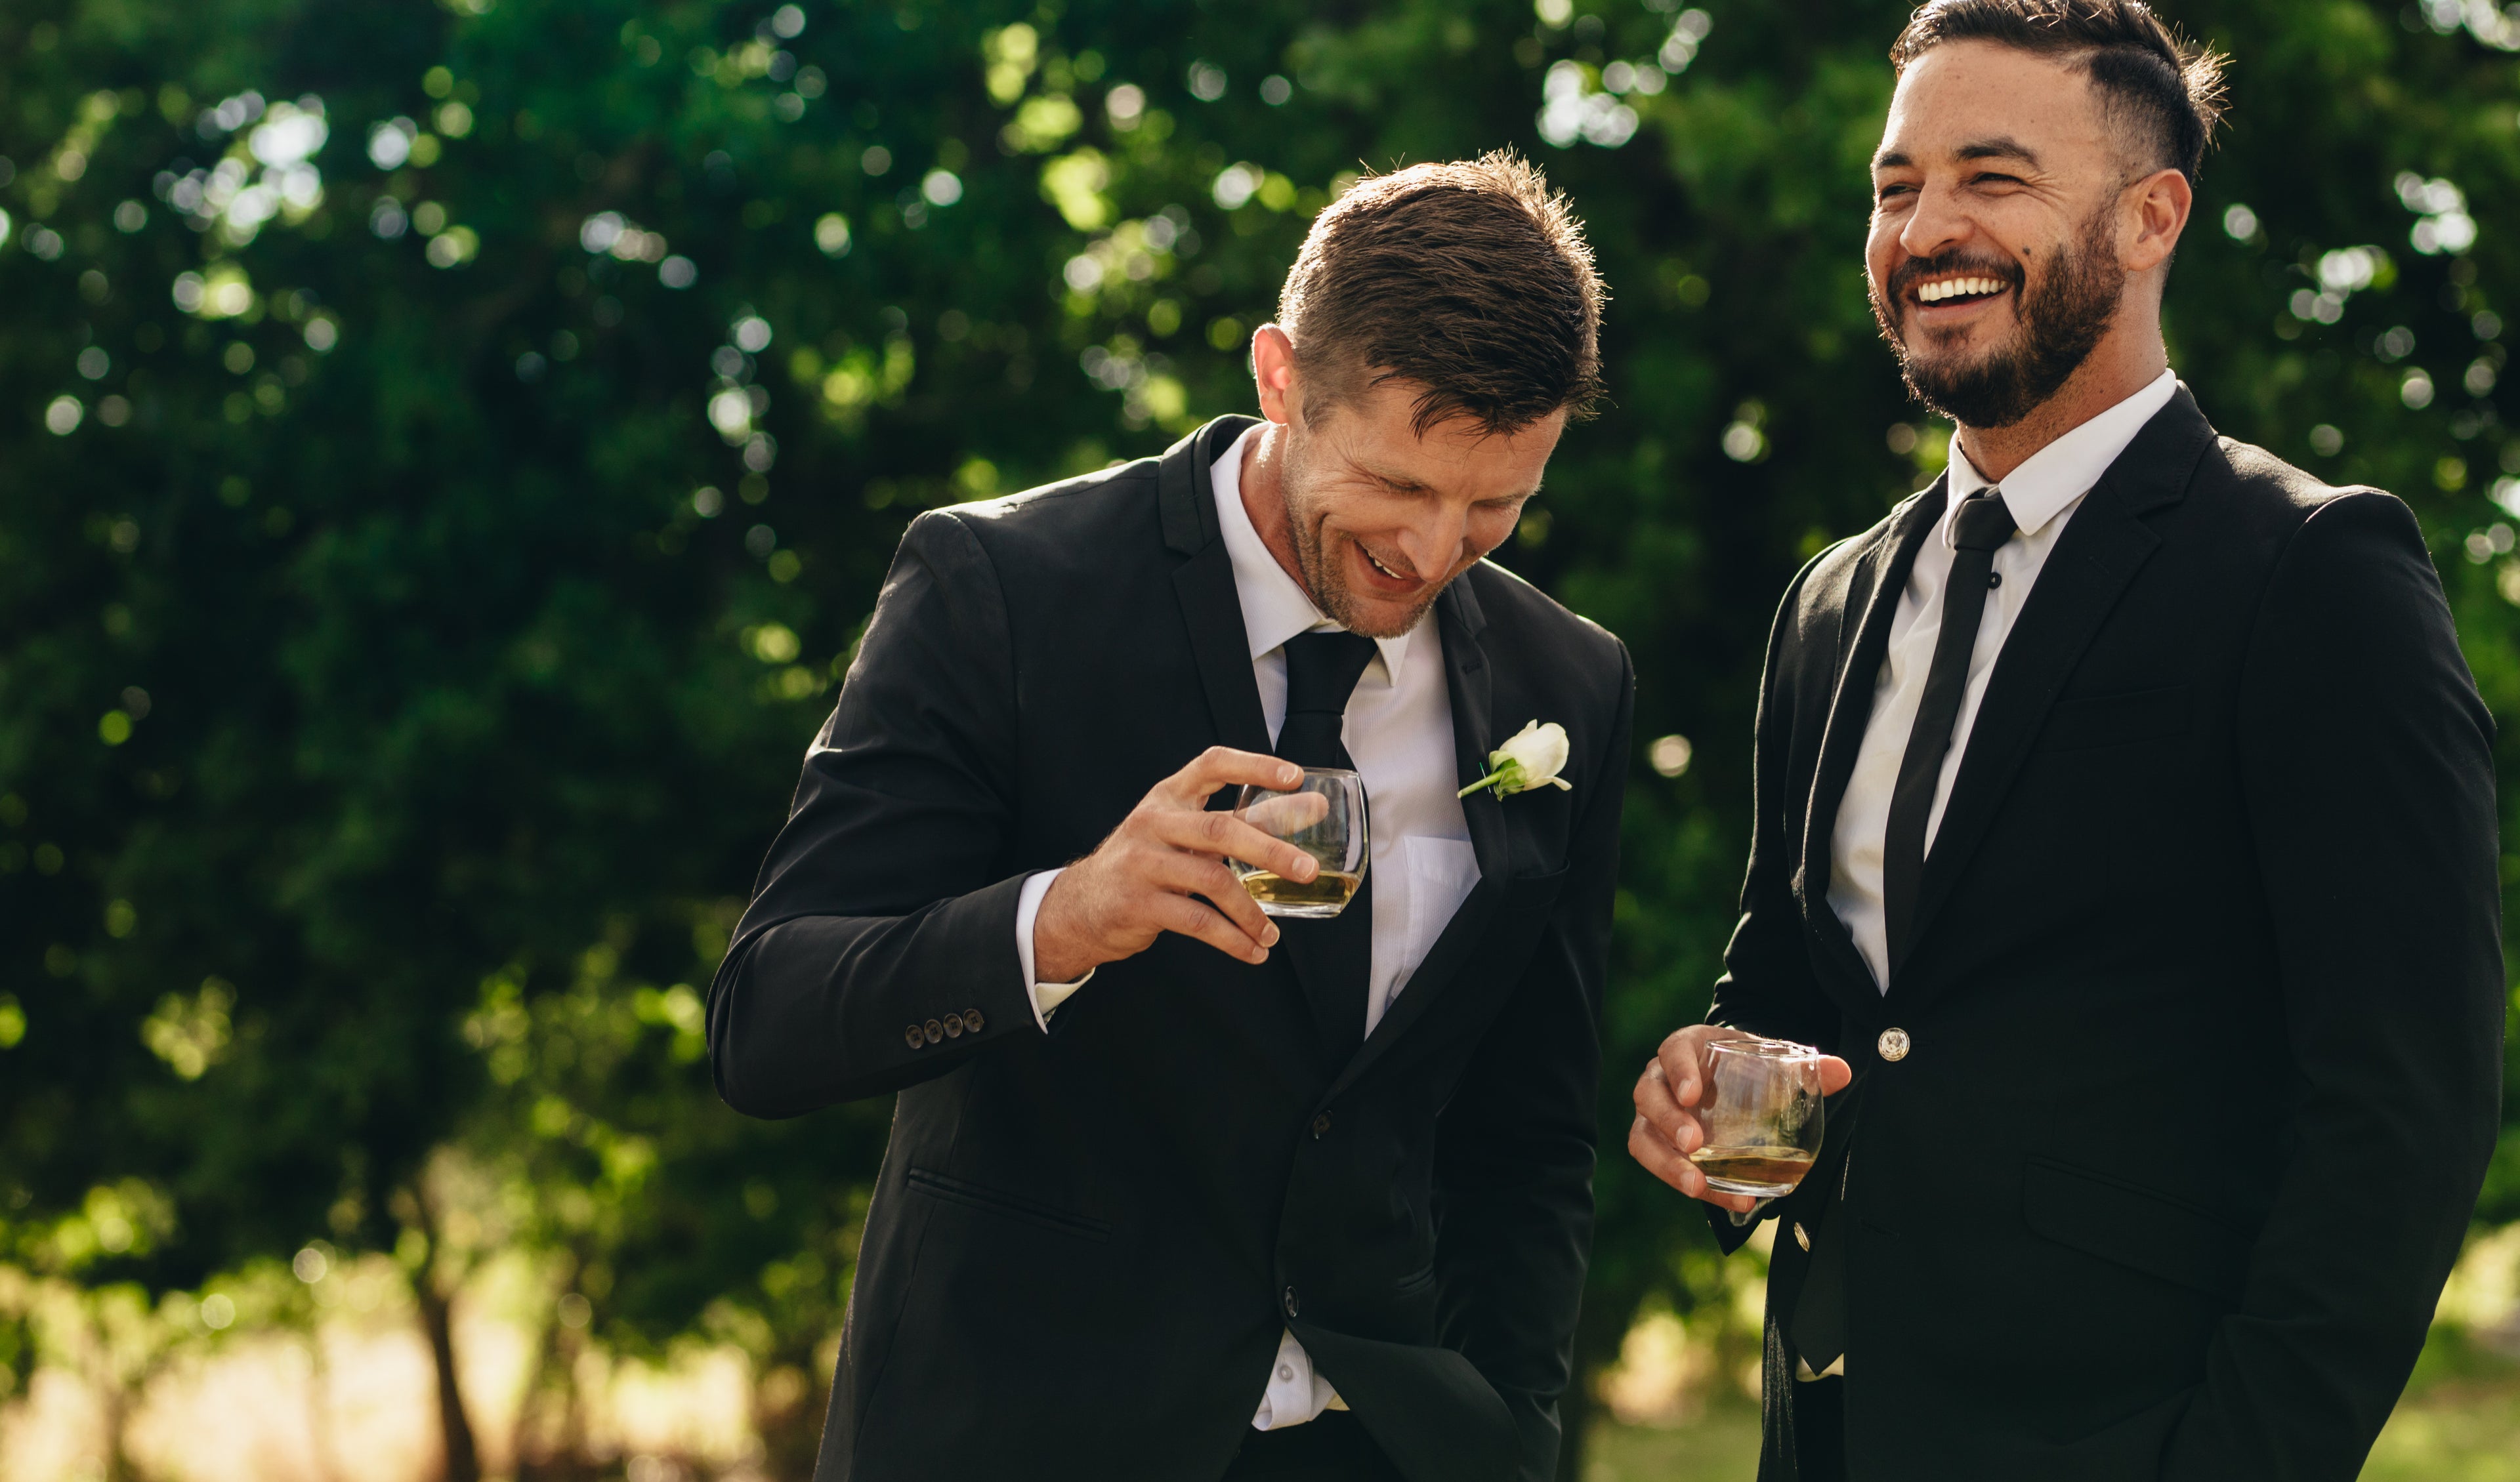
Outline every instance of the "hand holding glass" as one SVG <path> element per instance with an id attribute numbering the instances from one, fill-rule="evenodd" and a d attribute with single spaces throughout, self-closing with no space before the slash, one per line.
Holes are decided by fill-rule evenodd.
<path id="1" fill-rule="evenodd" d="M 1239 795 L 1235 816 L 1267 833 L 1291 843 L 1312 856 L 1321 869 L 1313 880 L 1298 882 L 1238 860 L 1228 862 L 1245 888 L 1269 917 L 1328 918 L 1337 916 L 1362 886 L 1368 863 L 1367 808 L 1362 779 L 1356 772 L 1342 769 L 1307 769 L 1293 789 L 1278 790 L 1246 785 Z"/>
<path id="2" fill-rule="evenodd" d="M 1705 1097 L 1696 1110 L 1705 1142 L 1688 1156 L 1716 1191 L 1771 1198 L 1791 1192 L 1813 1166 L 1822 1143 L 1822 1051 L 1788 1042 L 1744 1037 L 1711 1042 L 1705 1047 Z"/>

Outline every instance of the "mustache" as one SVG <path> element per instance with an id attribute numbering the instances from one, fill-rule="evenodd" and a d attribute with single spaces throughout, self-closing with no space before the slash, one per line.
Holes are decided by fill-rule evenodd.
<path id="1" fill-rule="evenodd" d="M 2026 276 L 2018 263 L 1997 258 L 1980 257 L 1958 252 L 1947 252 L 1930 258 L 1912 258 L 1893 271 L 1884 289 L 1885 297 L 1894 302 L 1903 300 L 1919 282 L 1930 278 L 1961 273 L 1996 278 L 2009 284 L 2016 291 L 2023 289 Z"/>

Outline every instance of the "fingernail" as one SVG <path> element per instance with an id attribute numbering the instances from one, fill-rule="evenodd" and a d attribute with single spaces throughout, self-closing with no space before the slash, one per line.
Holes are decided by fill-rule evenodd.
<path id="1" fill-rule="evenodd" d="M 1256 950 L 1251 956 L 1251 960 L 1254 965 L 1265 964 L 1268 955 L 1266 950 Z"/>
<path id="2" fill-rule="evenodd" d="M 1263 947 L 1268 947 L 1276 945 L 1280 938 L 1280 931 L 1273 923 L 1264 927 Z"/>

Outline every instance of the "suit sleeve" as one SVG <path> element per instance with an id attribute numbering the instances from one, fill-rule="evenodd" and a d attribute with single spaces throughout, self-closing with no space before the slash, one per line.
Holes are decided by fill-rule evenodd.
<path id="1" fill-rule="evenodd" d="M 2206 1377 L 2164 1454 L 2164 1479 L 2353 1478 L 2403 1389 L 2466 1230 L 2498 1129 L 2504 994 L 2491 722 L 2457 648 L 2451 614 L 2413 516 L 2395 498 L 2363 491 L 2325 503 L 2292 535 L 2264 602 L 2239 697 L 2241 778 L 2276 948 L 2298 1130 L 2237 1310 L 2221 1324 L 2208 1355 Z"/>
<path id="2" fill-rule="evenodd" d="M 1800 815 L 1807 800 L 1790 786 L 1797 715 L 1793 701 L 1797 667 L 1807 661 L 1798 632 L 1809 566 L 1787 589 L 1773 627 L 1755 725 L 1753 771 L 1753 828 L 1749 862 L 1740 898 L 1740 915 L 1725 952 L 1726 971 L 1715 984 L 1707 1021 L 1834 1050 L 1840 1018 L 1814 974 L 1793 879 L 1802 863 L 1803 841 Z"/>
<path id="3" fill-rule="evenodd" d="M 1802 811 L 1808 798 L 1790 785 L 1797 722 L 1823 725 L 1826 716 L 1798 717 L 1794 701 L 1798 666 L 1808 661 L 1800 636 L 1804 591 L 1813 567 L 1808 567 L 1788 586 L 1772 630 L 1754 731 L 1752 841 L 1736 927 L 1725 950 L 1726 972 L 1716 982 L 1706 1021 L 1836 1051 L 1841 1018 L 1815 975 L 1793 880 L 1803 854 Z M 1708 1204 L 1702 1209 L 1720 1245 L 1728 1254 L 1754 1234 L 1756 1224 L 1735 1226 L 1726 1213 Z"/>
<path id="4" fill-rule="evenodd" d="M 832 716 L 808 752 L 789 817 L 768 854 L 754 896 L 712 985 L 708 1018 L 710 1060 L 720 1096 L 744 1114 L 778 1118 L 899 1089 L 938 1075 L 998 1044 L 1041 1036 L 1021 976 L 1013 926 L 1023 875 L 1002 876 L 1012 814 L 1015 718 L 1009 618 L 997 578 L 975 537 L 951 514 L 923 514 L 907 531 Z M 961 1032 L 934 1041 L 924 1026 L 951 1020 Z"/>
<path id="5" fill-rule="evenodd" d="M 1553 1479 L 1559 1441 L 1558 1399 L 1566 1385 L 1592 1231 L 1600 1011 L 1609 945 L 1634 697 L 1634 671 L 1622 645 L 1614 718 L 1578 786 L 1585 802 L 1570 841 L 1568 874 L 1528 966 L 1480 1045 L 1444 1113 L 1436 1155 L 1435 1186 L 1441 1219 L 1436 1263 L 1442 1279 L 1444 1342 L 1464 1354 L 1504 1400 L 1521 1441 L 1517 1475 L 1528 1482 Z"/>

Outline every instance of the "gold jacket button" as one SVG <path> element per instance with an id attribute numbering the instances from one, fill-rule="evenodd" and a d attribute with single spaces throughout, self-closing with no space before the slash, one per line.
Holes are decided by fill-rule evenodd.
<path id="1" fill-rule="evenodd" d="M 1793 1236 L 1798 1246 L 1805 1251 L 1809 1251 L 1811 1247 L 1811 1241 L 1803 1226 L 1797 1222 L 1792 1227 Z"/>
<path id="2" fill-rule="evenodd" d="M 924 1023 L 923 1030 L 926 1041 L 931 1044 L 941 1043 L 945 1036 L 942 1022 L 937 1019 L 929 1019 Z"/>
<path id="3" fill-rule="evenodd" d="M 983 1030 L 985 1021 L 981 1010 L 974 1008 L 964 1011 L 963 1018 L 967 1033 L 978 1034 Z"/>
<path id="4" fill-rule="evenodd" d="M 907 1045 L 914 1050 L 922 1048 L 927 1042 L 922 1025 L 914 1023 L 906 1027 L 905 1038 Z"/>
<path id="5" fill-rule="evenodd" d="M 1910 1034 L 1903 1028 L 1893 1027 L 1885 1030 L 1879 1035 L 1876 1044 L 1877 1052 L 1883 1060 L 1893 1062 L 1901 1061 L 1910 1054 L 1912 1044 Z"/>

